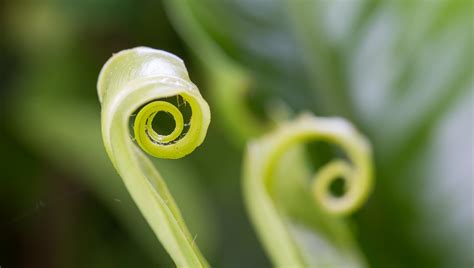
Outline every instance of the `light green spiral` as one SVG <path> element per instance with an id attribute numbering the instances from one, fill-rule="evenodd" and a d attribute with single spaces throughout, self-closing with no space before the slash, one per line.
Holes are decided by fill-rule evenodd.
<path id="1" fill-rule="evenodd" d="M 334 160 L 324 165 L 308 182 L 306 187 L 311 193 L 313 201 L 322 213 L 317 217 L 326 218 L 318 220 L 329 222 L 329 229 L 336 228 L 332 219 L 355 211 L 365 202 L 372 187 L 372 163 L 370 146 L 364 137 L 359 134 L 348 122 L 340 118 L 321 118 L 306 114 L 294 121 L 283 124 L 275 131 L 251 143 L 248 147 L 244 165 L 244 192 L 249 213 L 253 223 L 267 252 L 277 267 L 315 267 L 305 256 L 290 226 L 291 221 L 275 200 L 274 184 L 282 159 L 292 147 L 313 141 L 324 141 L 338 146 L 343 149 L 349 161 L 342 158 Z M 345 180 L 346 190 L 343 196 L 337 197 L 333 196 L 329 186 L 338 178 Z M 340 267 L 340 257 L 330 259 L 325 265 L 315 265 L 319 267 Z M 291 168 L 301 168 L 293 164 L 304 164 L 302 160 L 293 155 L 290 161 Z M 351 267 L 358 267 L 363 266 L 363 261 L 355 261 L 359 257 L 350 257 L 352 263 Z M 322 253 L 312 252 L 313 257 Z M 293 180 L 287 176 L 284 180 Z M 348 255 L 347 252 L 340 255 Z M 347 241 L 342 243 L 348 245 Z"/>
<path id="2" fill-rule="evenodd" d="M 190 153 L 204 141 L 210 121 L 210 112 L 209 107 L 197 88 L 190 80 L 185 65 L 181 59 L 167 52 L 144 47 L 139 47 L 120 52 L 112 56 L 101 70 L 98 82 L 98 93 L 102 109 L 101 115 L 103 140 L 107 153 L 124 182 L 133 199 L 157 236 L 178 267 L 208 267 L 207 263 L 197 247 L 194 239 L 185 224 L 180 212 L 163 179 L 144 152 L 156 157 L 174 159 L 182 157 Z M 153 129 L 152 123 L 158 112 L 168 113 L 176 123 L 174 129 L 169 135 L 162 135 Z M 179 108 L 167 100 L 173 97 L 180 98 L 191 111 L 191 115 L 187 122 Z M 133 131 L 129 131 L 132 120 Z"/>

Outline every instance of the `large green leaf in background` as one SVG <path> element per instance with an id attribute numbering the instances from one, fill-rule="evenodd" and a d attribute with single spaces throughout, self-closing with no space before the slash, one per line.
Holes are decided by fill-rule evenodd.
<path id="1" fill-rule="evenodd" d="M 262 96 L 260 105 L 268 107 L 270 99 L 281 98 L 295 110 L 311 109 L 318 114 L 342 115 L 351 119 L 369 133 L 376 152 L 377 170 L 377 186 L 370 205 L 355 217 L 357 235 L 370 264 L 376 267 L 390 267 L 463 266 L 473 262 L 473 204 L 472 200 L 473 174 L 470 164 L 473 158 L 472 151 L 463 150 L 460 158 L 455 141 L 460 139 L 472 149 L 472 109 L 473 55 L 472 2 L 466 1 L 298 1 L 189 1 L 180 1 L 182 6 L 171 11 L 184 38 L 205 64 L 213 65 L 211 52 L 217 54 L 223 52 L 250 75 L 254 86 L 252 95 Z M 193 16 L 194 20 L 183 26 L 185 16 Z M 210 45 L 203 43 L 203 38 L 219 49 L 209 50 Z M 196 27 L 203 29 L 200 36 L 195 34 Z M 463 135 L 450 140 L 448 135 L 459 135 Z M 454 190 L 455 186 L 466 190 Z"/>

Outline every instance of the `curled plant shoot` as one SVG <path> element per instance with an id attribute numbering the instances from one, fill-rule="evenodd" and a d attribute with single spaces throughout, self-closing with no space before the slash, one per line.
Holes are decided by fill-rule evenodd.
<path id="1" fill-rule="evenodd" d="M 210 112 L 209 107 L 197 88 L 190 80 L 185 65 L 181 59 L 167 52 L 144 47 L 138 47 L 117 53 L 109 59 L 100 72 L 98 83 L 98 94 L 101 105 L 101 120 L 103 141 L 108 155 L 132 197 L 154 232 L 178 267 L 208 267 L 207 263 L 197 247 L 165 182 L 145 153 L 160 158 L 178 159 L 190 153 L 204 141 L 210 121 Z M 163 133 L 154 126 L 159 113 L 165 113 L 171 117 L 174 122 L 174 127 L 170 133 Z M 190 110 L 188 114 L 182 112 L 185 108 Z M 134 129 L 130 132 L 130 124 Z M 175 104 L 171 100 L 177 100 Z"/>
<path id="2" fill-rule="evenodd" d="M 316 217 L 321 221 L 329 222 L 329 227 L 323 233 L 341 222 L 336 219 L 353 212 L 362 206 L 368 196 L 372 187 L 372 170 L 371 149 L 366 139 L 362 136 L 345 120 L 338 118 L 321 118 L 308 115 L 302 115 L 295 121 L 282 124 L 277 130 L 251 143 L 248 147 L 244 167 L 244 192 L 246 203 L 251 219 L 268 254 L 277 267 L 345 267 L 340 261 L 342 255 L 350 255 L 350 267 L 364 266 L 358 257 L 353 257 L 358 254 L 345 254 L 354 246 L 346 239 L 333 239 L 335 244 L 344 244 L 341 248 L 349 249 L 339 256 L 333 257 L 328 257 L 329 261 L 321 261 L 325 256 L 313 248 L 309 254 L 304 252 L 302 245 L 296 236 L 286 212 L 276 200 L 275 191 L 275 185 L 282 159 L 286 159 L 286 168 L 301 169 L 298 164 L 305 164 L 294 156 L 284 158 L 289 153 L 291 148 L 311 141 L 324 141 L 338 146 L 343 149 L 349 160 L 341 158 L 332 161 L 322 166 L 314 176 L 304 175 L 312 178 L 304 181 L 305 187 L 309 197 L 305 202 L 312 199 L 314 206 L 321 212 Z M 330 185 L 339 179 L 344 180 L 346 187 L 344 194 L 337 197 L 331 192 Z M 294 179 L 291 172 L 280 178 L 286 181 Z M 336 236 L 341 237 L 339 228 Z M 311 261 L 311 257 L 320 260 Z"/>

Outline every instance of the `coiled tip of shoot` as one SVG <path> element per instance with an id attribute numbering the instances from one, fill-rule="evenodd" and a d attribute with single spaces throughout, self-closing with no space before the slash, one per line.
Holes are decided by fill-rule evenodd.
<path id="1" fill-rule="evenodd" d="M 308 266 L 308 259 L 302 249 L 299 235 L 293 231 L 303 222 L 308 223 L 314 220 L 314 226 L 320 235 L 327 232 L 328 242 L 334 242 L 334 246 L 342 246 L 347 237 L 337 237 L 342 226 L 333 220 L 353 212 L 363 205 L 371 191 L 373 182 L 371 148 L 367 140 L 346 120 L 339 118 L 323 118 L 304 113 L 296 119 L 282 124 L 272 132 L 252 142 L 248 147 L 244 167 L 244 191 L 246 202 L 251 218 L 266 249 L 274 261 L 275 266 L 282 267 L 294 266 L 303 267 Z M 311 169 L 306 166 L 308 158 L 304 150 L 304 144 L 317 141 L 335 145 L 344 154 L 319 168 L 314 176 Z M 309 211 L 318 212 L 312 220 L 306 221 L 309 217 L 292 222 L 292 217 L 298 217 L 300 211 Z M 334 191 L 338 178 L 346 184 L 342 192 Z M 334 229 L 334 233 L 325 227 L 321 229 L 323 225 Z"/>
<path id="2" fill-rule="evenodd" d="M 185 118 L 179 108 L 169 102 L 159 100 L 151 102 L 140 109 L 133 123 L 133 130 L 135 139 L 138 145 L 146 152 L 154 157 L 174 159 L 182 157 L 190 153 L 203 142 L 205 136 L 209 125 L 209 108 L 206 102 L 199 103 L 192 99 L 187 100 L 185 95 L 179 95 L 190 105 L 192 114 L 189 122 L 185 122 Z M 171 117 L 174 122 L 174 129 L 168 134 L 160 134 L 153 128 L 152 123 L 156 115 L 161 112 L 167 113 Z"/>
<path id="3" fill-rule="evenodd" d="M 102 113 L 104 118 L 117 117 L 119 121 L 108 120 L 103 126 L 103 130 L 105 137 L 106 148 L 110 151 L 113 146 L 107 137 L 111 134 L 112 122 L 119 122 L 124 125 L 133 121 L 132 131 L 133 138 L 141 149 L 154 157 L 174 159 L 182 157 L 190 153 L 204 141 L 210 121 L 210 110 L 208 105 L 201 95 L 197 87 L 191 81 L 183 61 L 179 57 L 164 51 L 143 47 L 138 47 L 131 49 L 127 49 L 113 55 L 102 68 L 98 82 L 98 91 L 99 99 L 102 105 Z M 152 122 L 156 120 L 156 115 L 161 112 L 169 114 L 174 122 L 174 129 L 168 134 L 161 134 L 153 128 Z M 161 126 L 162 122 L 158 121 L 157 124 Z"/>
<path id="4" fill-rule="evenodd" d="M 155 155 L 159 146 L 169 144 L 178 138 L 181 134 L 184 128 L 184 121 L 183 116 L 177 107 L 165 101 L 155 101 L 148 104 L 139 111 L 134 123 L 134 130 L 135 138 L 140 147 L 142 148 L 150 154 Z M 152 122 L 158 112 L 165 112 L 172 116 L 175 123 L 175 127 L 171 133 L 163 135 L 158 133 L 153 129 Z"/>
<path id="5" fill-rule="evenodd" d="M 339 158 L 335 159 L 321 167 L 312 178 L 309 187 L 315 203 L 322 210 L 332 215 L 343 216 L 352 213 L 364 204 L 372 188 L 372 163 L 370 146 L 366 139 L 355 130 L 349 122 L 339 118 L 320 118 L 305 114 L 297 120 L 284 124 L 274 133 L 262 139 L 268 149 L 265 156 L 269 164 L 263 167 L 268 169 L 265 180 L 272 180 L 272 170 L 286 150 L 292 145 L 318 140 L 328 142 L 341 148 L 345 153 L 348 159 Z M 331 185 L 338 179 L 342 180 L 344 186 L 340 195 L 336 195 L 331 189 Z"/>
<path id="6" fill-rule="evenodd" d="M 352 167 L 346 162 L 341 160 L 335 160 L 322 167 L 313 177 L 312 188 L 314 198 L 318 205 L 326 211 L 335 215 L 343 215 L 351 213 L 357 209 L 363 203 L 359 201 L 364 193 L 364 191 L 358 191 L 357 187 L 360 187 L 360 181 L 355 180 Z M 330 189 L 330 185 L 338 179 L 342 179 L 345 185 L 344 190 L 345 192 L 340 196 L 334 196 Z"/>

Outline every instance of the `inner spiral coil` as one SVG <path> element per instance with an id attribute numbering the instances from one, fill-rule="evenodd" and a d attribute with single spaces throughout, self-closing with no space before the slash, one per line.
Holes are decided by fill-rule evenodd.
<path id="1" fill-rule="evenodd" d="M 135 120 L 134 125 L 135 137 L 139 144 L 143 144 L 147 140 L 160 145 L 166 145 L 170 143 L 179 138 L 183 131 L 184 127 L 184 121 L 183 116 L 179 109 L 171 103 L 163 101 L 155 101 L 148 104 L 140 110 Z M 156 132 L 152 125 L 152 123 L 155 117 L 159 112 L 164 112 L 170 115 L 175 122 L 175 126 L 171 133 L 166 135 L 160 134 Z M 143 140 L 142 131 L 146 134 L 147 139 Z"/>
<path id="2" fill-rule="evenodd" d="M 180 95 L 159 99 L 152 101 L 141 107 L 138 111 L 132 122 L 134 138 L 136 142 L 144 151 L 153 156 L 162 158 L 161 153 L 164 149 L 169 149 L 178 143 L 188 134 L 192 127 L 191 121 L 193 110 L 191 105 L 187 105 L 186 99 Z M 163 113 L 167 114 L 172 121 L 166 120 L 156 115 Z M 170 127 L 169 129 L 163 131 L 163 128 Z M 173 122 L 173 126 L 169 125 Z"/>

